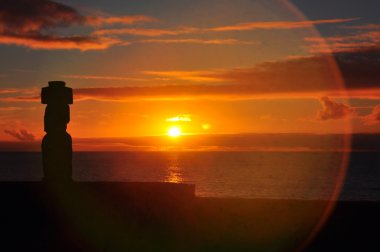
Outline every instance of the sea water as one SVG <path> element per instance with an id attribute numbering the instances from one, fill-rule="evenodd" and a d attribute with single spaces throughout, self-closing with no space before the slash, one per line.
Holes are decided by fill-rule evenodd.
<path id="1" fill-rule="evenodd" d="M 342 171 L 341 164 L 345 153 L 337 152 L 216 152 L 76 152 L 73 156 L 73 180 L 78 181 L 136 181 L 185 183 L 196 184 L 196 196 L 207 197 L 268 198 L 293 199 L 329 199 L 337 184 L 338 178 Z M 340 196 L 340 200 L 380 200 L 380 153 L 372 152 L 357 152 L 351 154 L 342 192 Z M 43 177 L 41 154 L 37 152 L 1 152 L 0 157 L 0 181 L 34 181 L 39 180 Z"/>

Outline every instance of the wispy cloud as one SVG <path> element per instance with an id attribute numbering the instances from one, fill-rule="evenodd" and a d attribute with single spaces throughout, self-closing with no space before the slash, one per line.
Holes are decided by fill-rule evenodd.
<path id="1" fill-rule="evenodd" d="M 344 28 L 358 30 L 375 30 L 380 29 L 380 24 L 366 24 L 362 25 L 358 25 L 344 26 Z"/>
<path id="2" fill-rule="evenodd" d="M 147 75 L 150 75 L 155 76 L 162 80 L 181 80 L 197 82 L 218 82 L 222 81 L 221 78 L 216 77 L 212 77 L 213 71 L 144 71 L 143 73 Z"/>
<path id="3" fill-rule="evenodd" d="M 191 27 L 179 27 L 175 29 L 158 29 L 136 28 L 127 28 L 105 29 L 99 29 L 92 34 L 96 35 L 127 35 L 140 36 L 151 37 L 168 36 L 187 34 L 195 34 L 215 32 L 245 31 L 256 30 L 269 30 L 292 29 L 296 29 L 313 27 L 314 25 L 327 24 L 332 24 L 343 23 L 353 21 L 358 19 L 352 18 L 350 19 L 328 19 L 322 20 L 300 21 L 278 21 L 258 22 L 254 22 L 242 23 L 225 26 L 213 27 L 209 28 Z"/>
<path id="4" fill-rule="evenodd" d="M 113 45 L 118 44 L 121 40 L 110 38 L 99 38 L 82 36 L 60 37 L 39 35 L 27 36 L 14 36 L 0 35 L 0 44 L 15 45 L 26 47 L 31 49 L 48 50 L 80 50 L 84 51 L 89 50 L 103 50 L 108 48 Z"/>
<path id="5" fill-rule="evenodd" d="M 75 90 L 75 98 L 77 101 L 82 100 L 118 101 L 153 100 L 199 100 L 203 99 L 220 100 L 238 100 L 261 99 L 267 99 L 314 98 L 323 95 L 330 95 L 333 97 L 374 99 L 379 101 L 380 97 L 380 89 L 374 90 L 365 90 L 358 92 L 355 90 L 349 92 L 336 90 L 337 91 L 329 90 L 310 91 L 296 90 L 290 91 L 262 92 L 249 85 L 217 85 L 194 84 L 190 85 L 168 85 L 152 87 L 151 86 L 133 87 L 120 87 L 98 88 L 83 88 Z"/>
<path id="6" fill-rule="evenodd" d="M 3 132 L 11 136 L 20 141 L 31 142 L 35 141 L 35 137 L 34 134 L 31 133 L 24 129 L 18 130 L 11 129 L 7 129 Z"/>
<path id="7" fill-rule="evenodd" d="M 0 102 L 32 102 L 39 101 L 40 99 L 40 95 L 39 93 L 40 91 L 34 88 L 0 88 Z"/>
<path id="8" fill-rule="evenodd" d="M 257 41 L 243 41 L 235 39 L 215 39 L 211 40 L 199 39 L 151 39 L 149 40 L 141 40 L 136 43 L 148 43 L 169 44 L 193 44 L 214 45 L 258 45 L 261 43 Z"/>
<path id="9" fill-rule="evenodd" d="M 242 23 L 234 25 L 224 26 L 211 28 L 208 30 L 213 31 L 223 32 L 228 31 L 242 31 L 262 29 L 271 29 L 269 30 L 276 29 L 295 29 L 312 27 L 315 25 L 327 24 L 331 24 L 344 23 L 352 21 L 357 20 L 357 18 L 350 18 L 348 19 L 329 19 L 321 20 L 299 21 L 278 21 L 258 22 L 254 22 Z"/>
<path id="10" fill-rule="evenodd" d="M 0 111 L 4 111 L 2 112 L 7 111 L 5 112 L 9 111 L 7 112 L 11 111 L 9 112 L 23 110 L 23 108 L 19 107 L 0 107 Z"/>
<path id="11" fill-rule="evenodd" d="M 119 81 L 146 81 L 143 79 L 128 77 L 109 76 L 85 75 L 62 75 L 61 77 L 70 79 L 74 79 L 91 80 L 102 80 Z"/>
<path id="12" fill-rule="evenodd" d="M 135 36 L 152 37 L 157 37 L 167 35 L 173 35 L 190 34 L 202 32 L 202 30 L 197 28 L 187 27 L 179 27 L 181 28 L 173 29 L 159 29 L 137 28 L 128 28 L 106 29 L 101 29 L 97 30 L 92 34 L 97 35 L 131 35 Z"/>
<path id="13" fill-rule="evenodd" d="M 155 18 L 143 15 L 133 15 L 131 16 L 123 16 L 119 17 L 111 16 L 92 16 L 86 17 L 86 19 L 85 23 L 91 25 L 100 26 L 105 25 L 122 24 L 127 25 L 139 23 L 153 22 L 157 20 Z"/>
<path id="14" fill-rule="evenodd" d="M 8 94 L 17 93 L 18 91 L 17 89 L 5 88 L 0 88 L 0 95 L 3 94 Z"/>

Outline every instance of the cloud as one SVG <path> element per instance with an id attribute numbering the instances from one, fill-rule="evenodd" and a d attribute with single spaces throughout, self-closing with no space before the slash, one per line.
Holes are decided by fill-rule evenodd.
<path id="1" fill-rule="evenodd" d="M 95 35 L 131 35 L 135 36 L 156 37 L 168 35 L 195 34 L 203 33 L 218 32 L 241 31 L 258 30 L 256 29 L 267 30 L 290 29 L 308 28 L 320 24 L 332 24 L 349 22 L 357 19 L 355 17 L 350 19 L 329 19 L 323 20 L 301 21 L 283 21 L 261 22 L 253 22 L 236 24 L 227 26 L 213 27 L 209 28 L 187 27 L 179 27 L 176 29 L 157 29 L 135 28 L 127 28 L 105 29 L 100 29 L 94 32 Z"/>
<path id="2" fill-rule="evenodd" d="M 197 82 L 220 82 L 221 78 L 211 76 L 213 72 L 211 71 L 144 71 L 143 73 L 147 75 L 152 75 L 164 80 L 181 80 Z"/>
<path id="3" fill-rule="evenodd" d="M 143 15 L 132 15 L 132 16 L 112 17 L 104 17 L 100 16 L 96 17 L 91 17 L 91 16 L 86 18 L 86 24 L 97 26 L 109 25 L 118 24 L 122 24 L 127 25 L 139 23 L 152 22 L 156 21 L 156 19 L 155 18 Z"/>
<path id="4" fill-rule="evenodd" d="M 296 90 L 292 92 L 271 91 L 263 87 L 258 91 L 254 86 L 246 85 L 237 85 L 225 84 L 221 85 L 215 84 L 188 84 L 184 85 L 171 85 L 149 86 L 108 87 L 100 88 L 83 88 L 75 89 L 75 100 L 90 100 L 113 101 L 149 100 L 169 100 L 200 99 L 229 100 L 242 100 L 256 98 L 266 98 L 313 97 L 324 94 L 324 92 L 304 92 Z M 348 94 L 341 92 L 336 94 L 342 96 Z"/>
<path id="5" fill-rule="evenodd" d="M 351 18 L 349 19 L 329 19 L 321 20 L 299 21 L 284 21 L 254 22 L 242 23 L 234 25 L 226 26 L 211 28 L 208 30 L 213 31 L 223 32 L 228 31 L 242 31 L 262 29 L 295 29 L 312 27 L 315 25 L 326 24 L 330 24 L 343 23 L 353 21 L 358 19 L 356 18 Z"/>
<path id="6" fill-rule="evenodd" d="M 209 77 L 238 84 L 246 84 L 257 90 L 257 92 L 275 93 L 280 92 L 303 92 L 336 91 L 340 88 L 333 84 L 337 82 L 337 76 L 340 72 L 335 72 L 333 63 L 334 59 L 338 67 L 336 71 L 340 70 L 347 89 L 351 92 L 353 92 L 373 89 L 374 94 L 377 94 L 380 87 L 380 47 L 371 47 L 361 50 L 336 53 L 332 54 L 332 57 L 327 54 L 321 54 L 284 60 L 260 63 L 251 68 L 239 68 L 203 74 L 202 77 Z"/>
<path id="7" fill-rule="evenodd" d="M 317 37 L 313 37 L 305 38 L 305 40 L 308 44 L 308 48 L 310 53 L 328 53 L 351 52 L 366 50 L 372 47 L 380 47 L 380 31 L 369 31 L 371 32 L 366 32 L 353 35 L 345 36 L 336 36 L 323 38 Z"/>
<path id="8" fill-rule="evenodd" d="M 85 37 L 63 37 L 47 35 L 52 29 L 82 24 L 85 22 L 85 18 L 81 15 L 73 8 L 62 4 L 47 0 L 25 0 L 13 1 L 8 0 L 0 2 L 0 44 L 13 44 L 27 47 L 35 49 L 76 49 L 83 44 L 85 49 L 93 47 L 97 42 Z"/>
<path id="9" fill-rule="evenodd" d="M 380 24 L 364 24 L 364 25 L 348 26 L 344 26 L 344 28 L 356 30 L 373 30 L 380 29 Z"/>
<path id="10" fill-rule="evenodd" d="M 23 102 L 27 101 L 27 102 L 31 101 L 35 102 L 40 100 L 39 94 L 39 90 L 35 88 L 0 88 L 0 102 Z"/>
<path id="11" fill-rule="evenodd" d="M 354 97 L 379 99 L 380 95 L 380 48 L 369 48 L 364 50 L 349 52 L 342 52 L 333 54 L 345 81 L 347 91 L 335 83 L 339 81 L 339 71 L 334 66 L 332 56 L 321 54 L 304 57 L 291 58 L 277 61 L 264 62 L 248 68 L 216 69 L 197 71 L 147 71 L 143 72 L 146 76 L 141 78 L 149 81 L 153 77 L 158 81 L 164 80 L 171 85 L 139 85 L 120 87 L 88 88 L 75 89 L 75 96 L 76 100 L 85 99 L 127 101 L 133 99 L 182 99 L 187 98 L 240 99 L 284 97 L 319 97 L 323 96 L 336 97 L 345 97 L 350 96 Z M 11 94 L 11 97 L 3 97 L 8 101 L 39 101 L 38 91 L 32 94 Z M 66 77 L 81 78 L 111 80 L 117 80 L 124 77 L 78 75 Z"/>
<path id="12" fill-rule="evenodd" d="M 137 42 L 140 43 L 149 43 L 170 44 L 193 44 L 214 45 L 256 45 L 260 44 L 260 42 L 252 41 L 243 41 L 235 39 L 215 39 L 211 40 L 199 39 L 151 39 L 149 40 L 141 40 Z"/>
<path id="13" fill-rule="evenodd" d="M 31 133 L 24 129 L 19 130 L 19 131 L 11 129 L 11 130 L 6 129 L 5 131 L 3 132 L 11 136 L 20 141 L 27 142 L 31 142 L 35 141 L 35 136 Z"/>
<path id="14" fill-rule="evenodd" d="M 146 99 L 150 100 L 165 99 L 181 99 L 199 97 L 206 97 L 231 96 L 231 86 L 223 88 L 216 86 L 210 86 L 202 84 L 194 84 L 192 85 L 173 85 L 151 86 L 117 87 L 93 88 L 81 88 L 75 90 L 75 98 L 80 100 L 85 99 L 105 100 L 112 101 L 124 101 L 137 99 L 142 100 Z"/>
<path id="15" fill-rule="evenodd" d="M 181 28 L 173 29 L 158 29 L 136 28 L 128 28 L 106 29 L 102 29 L 98 30 L 93 33 L 95 35 L 131 35 L 135 36 L 152 37 L 157 37 L 167 35 L 175 35 L 188 34 L 197 33 L 201 32 L 201 30 L 197 28 L 187 27 L 179 27 Z"/>
<path id="16" fill-rule="evenodd" d="M 312 53 L 327 53 L 331 52 L 335 53 L 344 52 L 350 52 L 366 50 L 370 48 L 380 48 L 380 24 L 364 24 L 366 25 L 346 26 L 342 27 L 352 30 L 350 35 L 331 36 L 324 38 L 305 38 L 305 41 L 309 43 L 309 51 Z"/>
<path id="17" fill-rule="evenodd" d="M 378 89 L 380 86 L 380 60 L 379 62 L 380 54 L 380 47 L 372 47 L 361 50 L 349 52 L 335 53 L 334 55 L 337 63 L 341 71 L 346 83 L 347 88 L 352 90 L 357 89 Z"/>
<path id="18" fill-rule="evenodd" d="M 155 75 L 161 78 L 172 80 L 184 80 L 196 82 L 209 82 L 218 83 L 220 89 L 228 90 L 232 94 L 236 93 L 243 94 L 268 94 L 291 93 L 336 91 L 341 88 L 336 84 L 338 81 L 336 69 L 331 64 L 331 57 L 327 55 L 317 55 L 319 56 L 302 57 L 276 61 L 264 62 L 248 68 L 243 68 L 221 69 L 205 71 L 153 71 L 145 72 L 146 74 Z"/>
<path id="19" fill-rule="evenodd" d="M 16 90 L 18 89 L 10 89 L 4 88 L 0 88 L 0 95 L 3 94 L 11 94 L 19 92 Z"/>
<path id="20" fill-rule="evenodd" d="M 0 107 L 0 111 L 4 112 L 5 111 L 12 111 L 10 112 L 22 110 L 24 109 L 21 107 Z"/>
<path id="21" fill-rule="evenodd" d="M 0 2 L 0 44 L 14 45 L 21 46 L 33 49 L 46 50 L 62 49 L 67 50 L 99 50 L 106 49 L 113 45 L 120 43 L 120 40 L 113 38 L 109 38 L 102 36 L 95 36 L 90 34 L 80 35 L 58 35 L 57 28 L 69 28 L 75 26 L 90 26 L 107 25 L 119 23 L 124 24 L 132 24 L 138 22 L 143 22 L 152 21 L 152 18 L 141 16 L 108 17 L 106 16 L 84 16 L 72 7 L 63 4 L 48 0 L 19 0 L 17 1 L 5 0 Z"/>
<path id="22" fill-rule="evenodd" d="M 0 35 L 0 44 L 14 45 L 26 47 L 31 49 L 58 50 L 73 50 L 73 49 L 85 51 L 88 50 L 101 50 L 106 49 L 113 45 L 118 44 L 120 41 L 116 39 L 108 38 L 100 38 L 81 36 L 60 37 L 52 36 L 48 36 L 37 34 L 38 35 L 26 36 L 10 36 Z"/>
<path id="23" fill-rule="evenodd" d="M 73 79 L 92 80 L 101 80 L 120 81 L 145 81 L 142 79 L 127 77 L 108 76 L 87 75 L 62 75 L 63 78 Z"/>
<path id="24" fill-rule="evenodd" d="M 85 22 L 85 18 L 81 15 L 73 8 L 62 4 L 47 0 L 19 0 L 15 1 L 9 0 L 4 0 L 0 2 L 0 31 L 4 34 L 11 34 L 16 35 L 37 33 L 43 29 L 49 29 L 59 27 L 66 27 L 75 24 L 80 24 Z"/>
<path id="25" fill-rule="evenodd" d="M 364 117 L 363 118 L 364 123 L 368 125 L 374 125 L 380 123 L 380 105 L 376 105 L 378 106 L 375 106 L 370 114 Z"/>
<path id="26" fill-rule="evenodd" d="M 156 22 L 155 18 L 144 15 L 116 16 L 103 14 L 91 15 L 84 15 L 80 13 L 74 8 L 64 4 L 49 0 L 19 0 L 17 1 L 5 0 L 0 2 L 0 44 L 13 45 L 25 47 L 37 50 L 103 50 L 115 45 L 127 45 L 132 44 L 116 37 L 122 35 L 127 35 L 147 37 L 172 36 L 184 34 L 194 34 L 216 32 L 235 31 L 239 31 L 259 29 L 294 29 L 310 27 L 319 24 L 332 24 L 352 21 L 356 19 L 335 19 L 304 21 L 251 22 L 227 26 L 207 28 L 187 27 L 178 27 L 174 29 L 156 29 L 127 27 L 110 29 L 110 28 L 99 29 L 101 27 L 120 24 L 123 25 L 130 25 L 140 23 Z M 151 40 L 137 41 L 137 43 L 197 44 L 216 45 L 227 45 L 256 44 L 256 42 L 245 41 L 241 41 L 234 39 L 173 39 L 169 40 Z M 85 26 L 96 27 L 97 30 L 89 34 L 73 35 L 59 35 L 60 28 L 65 28 L 69 29 L 75 26 Z"/>
<path id="27" fill-rule="evenodd" d="M 39 102 L 40 100 L 40 95 L 36 93 L 37 94 L 17 94 L 13 96 L 9 97 L 0 98 L 0 102 Z"/>
<path id="28" fill-rule="evenodd" d="M 325 121 L 326 120 L 332 120 L 343 119 L 353 115 L 354 111 L 351 107 L 345 104 L 336 102 L 332 100 L 328 97 L 322 97 L 320 100 L 322 106 L 322 110 L 320 110 L 317 114 L 317 119 Z"/>
<path id="29" fill-rule="evenodd" d="M 174 117 L 168 118 L 165 120 L 168 122 L 192 122 L 191 115 L 179 115 Z"/>
<path id="30" fill-rule="evenodd" d="M 213 73 L 207 74 L 204 76 L 210 78 L 219 79 L 220 81 L 249 86 L 252 90 L 256 90 L 256 93 L 270 93 L 293 92 L 305 92 L 327 90 L 336 88 L 333 83 L 337 83 L 327 56 L 322 56 L 320 57 L 308 57 L 276 61 L 272 61 L 260 63 L 250 68 L 238 68 L 214 71 Z"/>

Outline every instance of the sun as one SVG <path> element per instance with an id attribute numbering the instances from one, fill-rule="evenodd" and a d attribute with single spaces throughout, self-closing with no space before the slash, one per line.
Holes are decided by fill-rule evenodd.
<path id="1" fill-rule="evenodd" d="M 176 126 L 172 126 L 174 127 L 169 128 L 168 132 L 168 136 L 173 137 L 171 138 L 176 138 L 180 136 L 181 136 L 182 133 L 180 128 Z"/>

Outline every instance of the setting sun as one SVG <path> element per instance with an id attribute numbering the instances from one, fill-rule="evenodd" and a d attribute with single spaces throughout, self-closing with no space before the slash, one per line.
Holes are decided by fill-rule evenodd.
<path id="1" fill-rule="evenodd" d="M 174 138 L 178 137 L 182 134 L 180 128 L 176 126 L 171 127 L 168 131 L 168 134 L 169 136 Z"/>

